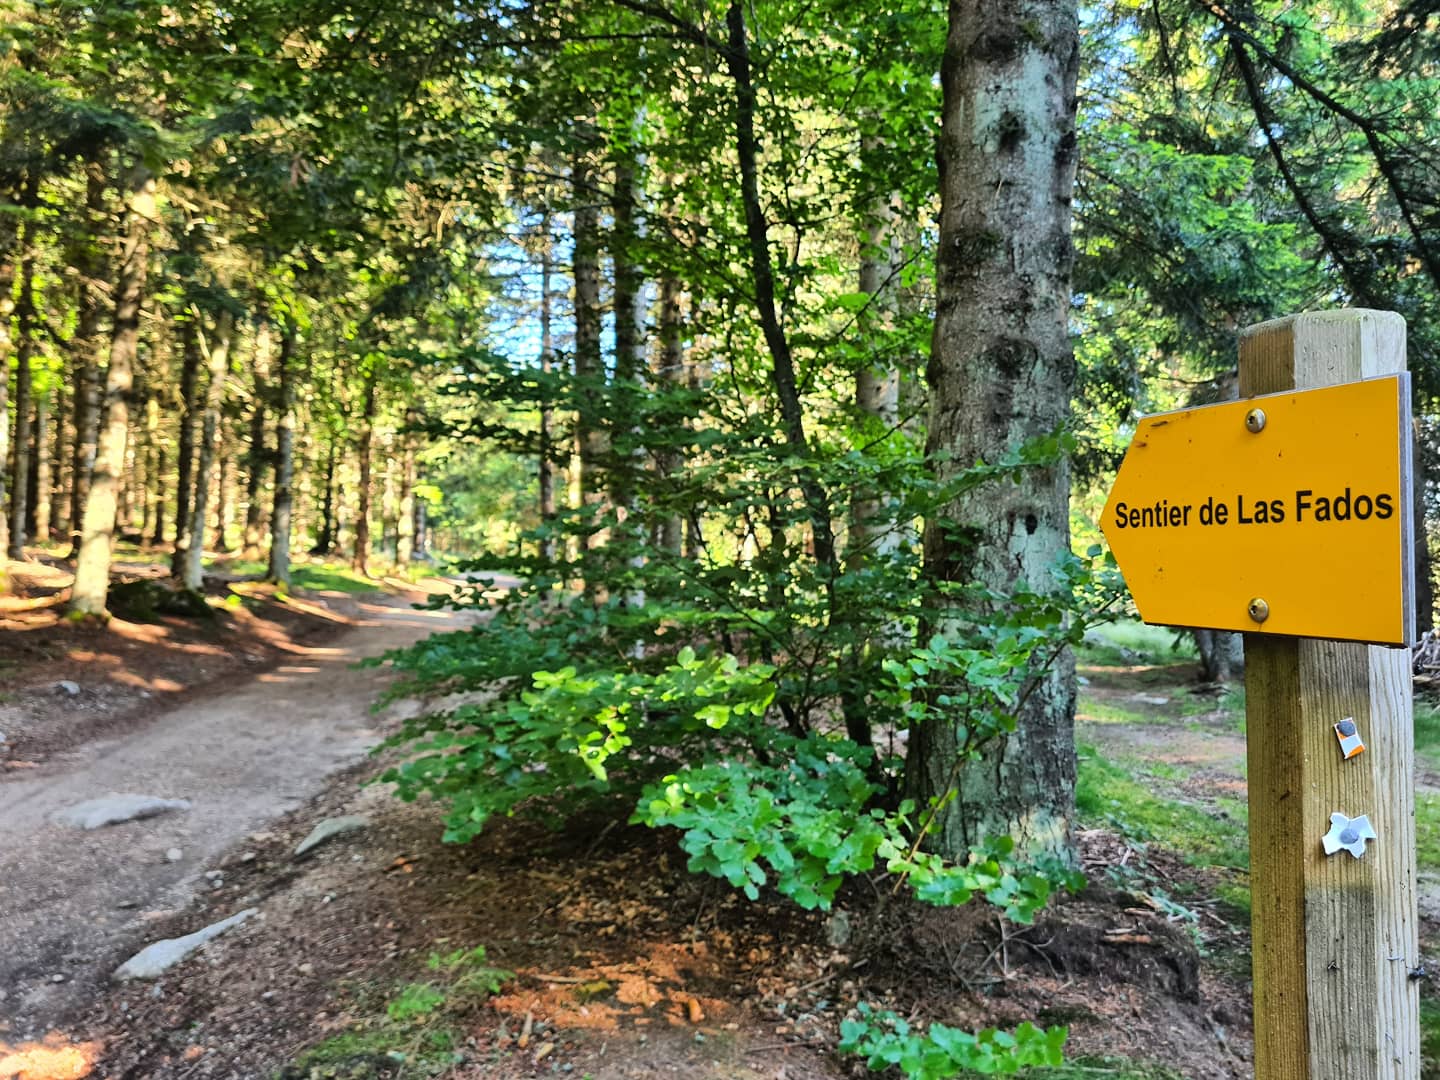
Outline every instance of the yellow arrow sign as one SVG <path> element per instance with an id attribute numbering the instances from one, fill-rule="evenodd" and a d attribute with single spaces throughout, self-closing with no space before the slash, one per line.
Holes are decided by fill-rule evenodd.
<path id="1" fill-rule="evenodd" d="M 1414 637 L 1409 410 L 1409 375 L 1403 374 L 1325 388 L 1272 395 L 1153 416 L 1141 420 L 1103 512 L 1102 528 L 1144 620 L 1150 623 L 1403 645 Z"/>

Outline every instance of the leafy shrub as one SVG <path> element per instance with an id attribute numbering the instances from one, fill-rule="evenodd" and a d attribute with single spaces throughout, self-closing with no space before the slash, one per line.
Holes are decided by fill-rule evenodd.
<path id="1" fill-rule="evenodd" d="M 968 1072 L 984 1075 L 1010 1075 L 1028 1067 L 1061 1066 L 1068 1029 L 1060 1026 L 1042 1030 L 1027 1022 L 1018 1026 L 1013 1033 L 991 1028 L 972 1034 L 936 1022 L 922 1035 L 908 1021 L 892 1012 L 860 1004 L 857 1018 L 842 1022 L 840 1052 L 862 1056 L 873 1071 L 896 1066 L 909 1080 L 945 1080 Z"/>

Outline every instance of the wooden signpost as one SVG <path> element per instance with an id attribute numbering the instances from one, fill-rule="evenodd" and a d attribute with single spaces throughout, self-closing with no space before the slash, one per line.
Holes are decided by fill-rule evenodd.
<path id="1" fill-rule="evenodd" d="M 1240 391 L 1242 402 L 1173 414 L 1138 432 L 1105 513 L 1104 528 L 1146 621 L 1245 631 L 1256 1080 L 1418 1080 L 1420 1069 L 1411 661 L 1407 646 L 1413 636 L 1409 419 L 1404 320 L 1391 312 L 1348 310 L 1287 317 L 1246 330 L 1240 345 Z M 1152 497 L 1168 466 L 1175 495 L 1162 510 Z M 1230 531 L 1243 496 L 1247 523 Z M 1227 523 L 1216 526 L 1214 507 L 1228 504 Z M 1199 523 L 1200 508 L 1212 496 L 1209 526 Z M 1329 500 L 1327 520 L 1314 513 L 1321 495 Z M 1379 518 L 1380 495 L 1387 495 L 1393 514 Z M 1369 497 L 1369 517 L 1357 514 L 1361 494 Z M 1256 519 L 1263 498 L 1269 521 Z M 1336 513 L 1343 494 L 1348 517 Z"/>

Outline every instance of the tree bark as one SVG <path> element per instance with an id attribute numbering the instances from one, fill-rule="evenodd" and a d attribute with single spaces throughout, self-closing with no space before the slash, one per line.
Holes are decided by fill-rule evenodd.
<path id="1" fill-rule="evenodd" d="M 674 392 L 686 387 L 686 373 L 682 303 L 682 289 L 678 275 L 667 270 L 661 275 L 659 288 L 660 322 L 660 348 L 657 375 L 663 392 Z M 681 555 L 684 542 L 685 518 L 679 512 L 669 512 L 662 519 L 659 532 L 659 545 L 663 551 L 677 557 Z M 683 465 L 681 453 L 676 448 L 666 447 L 657 456 L 657 469 L 662 480 L 678 475 Z"/>
<path id="2" fill-rule="evenodd" d="M 19 292 L 15 307 L 15 320 L 18 337 L 15 352 L 16 365 L 13 404 L 15 417 L 14 438 L 14 468 L 10 490 L 11 500 L 7 552 L 11 559 L 24 559 L 30 490 L 29 477 L 31 461 L 31 406 L 33 391 L 33 376 L 31 364 L 35 349 L 35 329 L 36 313 L 34 290 L 36 250 L 33 222 L 28 222 L 23 231 Z M 38 198 L 38 183 L 32 180 L 22 198 L 24 205 L 33 206 Z"/>
<path id="3" fill-rule="evenodd" d="M 941 213 L 937 271 L 937 310 L 928 375 L 932 397 L 927 451 L 942 481 L 980 460 L 994 462 L 1016 445 L 1055 433 L 1067 421 L 1075 366 L 1067 330 L 1072 259 L 1071 204 L 1076 160 L 1075 91 L 1080 44 L 1074 0 L 1030 0 L 1000 6 L 979 0 L 951 0 L 942 79 L 943 107 L 939 150 Z M 1040 674 L 1019 715 L 1016 732 L 986 746 L 979 760 L 963 761 L 962 716 L 937 716 L 911 734 L 906 785 L 922 806 L 954 789 L 956 797 L 939 811 L 929 841 L 942 854 L 958 858 L 987 837 L 1011 835 L 1021 855 L 1074 859 L 1071 841 L 1075 778 L 1073 657 L 1066 650 Z M 1004 597 L 1022 586 L 1041 593 L 1052 591 L 1051 571 L 1069 549 L 1069 466 L 1063 459 L 1052 466 L 1025 468 L 1014 483 L 988 485 L 959 497 L 926 525 L 925 572 L 936 583 L 978 584 Z M 952 631 L 942 612 L 936 630 Z"/>
<path id="4" fill-rule="evenodd" d="M 137 170 L 129 183 L 124 243 L 115 283 L 116 299 L 115 316 L 105 388 L 104 423 L 98 445 L 93 478 L 84 508 L 81 539 L 70 606 L 77 613 L 98 615 L 105 613 L 116 516 L 119 473 L 123 467 L 128 429 L 128 396 L 132 388 L 141 303 L 147 278 L 150 230 L 156 217 L 156 184 L 144 170 Z"/>
<path id="5" fill-rule="evenodd" d="M 370 517 L 373 491 L 372 469 L 373 463 L 374 426 L 377 406 L 377 374 L 372 367 L 366 372 L 363 396 L 360 435 L 357 451 L 358 479 L 357 507 L 351 567 L 359 574 L 367 576 L 371 545 Z"/>
<path id="6" fill-rule="evenodd" d="M 271 521 L 271 543 L 266 580 L 288 587 L 291 577 L 290 539 L 293 499 L 295 420 L 295 367 L 293 356 L 297 332 L 294 322 L 286 315 L 278 360 L 279 369 L 274 500 Z"/>
<path id="7" fill-rule="evenodd" d="M 99 356 L 101 349 L 101 293 L 104 282 L 105 262 L 100 240 L 105 220 L 107 183 L 102 163 L 93 160 L 86 163 L 87 194 L 86 209 L 87 234 L 81 241 L 75 262 L 79 280 L 77 324 L 73 338 L 74 362 L 77 375 L 74 390 L 75 440 L 71 468 L 72 482 L 68 525 L 71 539 L 70 559 L 78 557 L 84 508 L 95 464 L 100 413 L 101 377 Z"/>
<path id="8" fill-rule="evenodd" d="M 176 462 L 177 473 L 176 490 L 175 542 L 171 562 L 171 577 L 184 579 L 187 561 L 185 553 L 190 541 L 189 527 L 195 482 L 194 475 L 197 424 L 204 409 L 200 396 L 200 373 L 204 349 L 203 332 L 197 311 L 192 310 L 183 325 L 182 363 L 179 389 L 181 409 Z M 156 544 L 164 540 L 157 529 Z"/>
<path id="9" fill-rule="evenodd" d="M 335 519 L 335 499 L 337 456 L 337 439 L 333 431 L 328 434 L 326 460 L 321 509 L 321 523 L 313 553 L 324 557 L 329 556 L 334 550 L 336 538 Z"/>
<path id="10" fill-rule="evenodd" d="M 234 499 L 234 487 L 235 467 L 232 454 L 226 451 L 231 445 L 222 416 L 219 438 L 220 471 L 217 486 L 217 502 L 212 546 L 216 552 L 226 553 L 230 552 L 229 530 Z"/>
<path id="11" fill-rule="evenodd" d="M 553 316 L 552 280 L 554 272 L 554 245 L 550 211 L 542 215 L 541 238 L 540 355 L 543 395 L 539 413 L 538 486 L 538 511 L 542 527 L 547 530 L 552 527 L 556 516 L 553 433 L 554 411 L 549 399 L 550 387 L 549 377 L 554 369 Z M 556 553 L 556 539 L 547 531 L 540 543 L 541 559 L 553 560 Z M 417 527 L 417 537 L 423 552 L 423 535 Z"/>
<path id="12" fill-rule="evenodd" d="M 573 194 L 575 202 L 573 230 L 574 320 L 574 361 L 577 396 L 578 485 L 581 503 L 598 518 L 603 516 L 606 499 L 600 472 L 607 445 L 598 403 L 605 391 L 605 374 L 601 349 L 600 269 L 599 260 L 599 223 L 594 176 L 584 147 L 575 153 L 572 169 Z M 605 543 L 606 533 L 592 522 L 585 546 L 594 548 Z"/>
<path id="13" fill-rule="evenodd" d="M 260 556 L 265 528 L 265 516 L 262 497 L 265 475 L 271 464 L 271 456 L 265 445 L 266 429 L 266 399 L 269 393 L 268 382 L 271 372 L 272 331 L 267 311 L 263 307 L 258 311 L 254 351 L 254 376 L 249 446 L 247 457 L 246 516 L 242 545 L 242 558 L 256 561 Z"/>
<path id="14" fill-rule="evenodd" d="M 400 465 L 396 520 L 396 566 L 402 570 L 409 567 L 414 558 L 415 540 L 415 506 L 416 454 L 413 436 L 408 432 L 403 435 L 403 449 Z"/>
<path id="15" fill-rule="evenodd" d="M 34 466 L 31 499 L 31 535 L 38 543 L 49 543 L 51 527 L 51 485 L 52 481 L 50 416 L 51 396 L 54 391 L 48 391 L 36 396 L 35 404 L 34 451 Z"/>
<path id="16" fill-rule="evenodd" d="M 229 365 L 229 354 L 233 329 L 233 318 L 227 313 L 222 313 L 217 320 L 213 343 L 209 351 L 207 367 L 208 379 L 204 402 L 203 424 L 195 476 L 195 493 L 189 521 L 184 530 L 188 539 L 181 579 L 185 587 L 199 592 L 203 586 L 203 542 L 211 479 L 218 450 L 222 417 L 221 411 Z"/>
<path id="17" fill-rule="evenodd" d="M 888 200 L 880 199 L 870 209 L 863 224 L 865 232 L 858 274 L 859 290 L 872 298 L 858 319 L 859 329 L 873 333 L 887 329 L 892 320 L 895 299 L 893 281 L 899 257 L 894 235 L 895 215 Z M 855 400 L 857 409 L 870 419 L 868 442 L 888 437 L 899 425 L 899 371 L 892 361 L 881 365 L 866 364 L 855 375 Z M 857 499 L 851 509 L 850 540 L 847 554 L 850 565 L 860 565 L 867 557 L 887 558 L 900 548 L 901 534 L 898 524 L 890 520 L 888 499 L 870 497 Z"/>

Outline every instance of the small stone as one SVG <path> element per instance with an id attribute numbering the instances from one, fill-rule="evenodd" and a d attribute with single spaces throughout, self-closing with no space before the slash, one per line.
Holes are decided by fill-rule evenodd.
<path id="1" fill-rule="evenodd" d="M 80 695 L 81 689 L 79 685 L 73 681 L 69 680 L 59 680 L 54 685 L 56 690 L 72 697 Z"/>
<path id="2" fill-rule="evenodd" d="M 297 846 L 293 855 L 296 860 L 302 859 L 317 847 L 338 835 L 347 832 L 365 828 L 370 825 L 370 819 L 363 815 L 353 815 L 325 820 L 316 825 L 309 835 Z"/>
<path id="3" fill-rule="evenodd" d="M 88 831 L 109 825 L 147 818 L 173 811 L 187 811 L 192 805 L 188 800 L 175 800 L 136 794 L 116 793 L 81 802 L 54 816 L 57 823 Z"/>
<path id="4" fill-rule="evenodd" d="M 298 966 L 297 971 L 301 974 L 307 976 L 313 974 L 314 970 L 313 964 L 306 962 Z"/>
<path id="5" fill-rule="evenodd" d="M 835 910 L 825 924 L 826 938 L 831 947 L 840 948 L 849 944 L 852 936 L 852 927 L 849 915 L 843 910 Z"/>
<path id="6" fill-rule="evenodd" d="M 241 924 L 258 913 L 258 909 L 251 908 L 183 937 L 159 941 L 151 944 L 116 969 L 111 977 L 118 981 L 156 978 L 183 960 L 196 950 L 233 927 Z"/>
<path id="7" fill-rule="evenodd" d="M 65 975 L 58 973 L 52 975 L 50 981 L 53 983 L 57 984 L 65 982 Z"/>
<path id="8" fill-rule="evenodd" d="M 177 863 L 183 860 L 183 853 L 181 849 L 177 847 L 168 848 L 165 854 L 166 860 L 171 863 Z"/>
<path id="9" fill-rule="evenodd" d="M 218 870 L 209 870 L 204 873 L 204 877 L 212 881 L 223 877 L 223 871 L 216 869 Z"/>
<path id="10" fill-rule="evenodd" d="M 248 851 L 241 855 L 238 861 L 242 864 L 252 862 L 257 858 L 257 853 L 253 851 Z"/>

